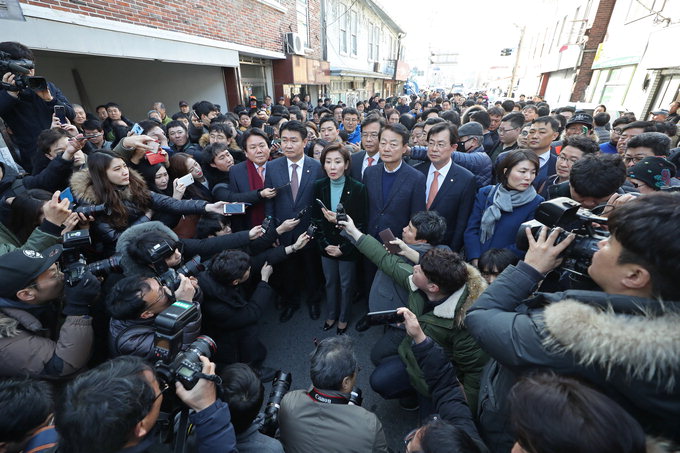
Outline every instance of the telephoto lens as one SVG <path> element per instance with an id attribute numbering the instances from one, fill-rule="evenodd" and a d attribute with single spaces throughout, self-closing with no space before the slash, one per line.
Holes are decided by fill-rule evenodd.
<path id="1" fill-rule="evenodd" d="M 274 437 L 278 428 L 278 416 L 282 399 L 289 390 L 292 383 L 292 373 L 288 373 L 278 370 L 272 383 L 272 389 L 270 393 L 265 411 L 265 419 L 262 427 L 260 431 L 267 436 Z"/>

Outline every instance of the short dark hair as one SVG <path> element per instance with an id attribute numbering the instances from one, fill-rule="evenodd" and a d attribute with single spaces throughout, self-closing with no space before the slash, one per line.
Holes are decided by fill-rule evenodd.
<path id="1" fill-rule="evenodd" d="M 527 110 L 532 110 L 538 114 L 538 108 L 535 106 L 537 105 L 527 103 L 522 109 L 522 111 Z"/>
<path id="2" fill-rule="evenodd" d="M 25 59 L 33 61 L 35 60 L 33 52 L 27 47 L 19 42 L 8 41 L 6 42 L 0 42 L 0 51 L 8 53 L 12 59 Z"/>
<path id="3" fill-rule="evenodd" d="M 345 107 L 342 112 L 342 116 L 343 118 L 347 115 L 355 115 L 358 117 L 360 117 L 359 111 L 354 108 L 350 107 Z"/>
<path id="4" fill-rule="evenodd" d="M 614 128 L 620 125 L 626 125 L 631 123 L 635 120 L 634 119 L 626 115 L 624 115 L 619 117 L 612 122 L 612 128 Z"/>
<path id="5" fill-rule="evenodd" d="M 401 124 L 405 127 L 410 131 L 411 131 L 416 122 L 414 116 L 408 113 L 404 113 L 400 115 L 399 122 Z"/>
<path id="6" fill-rule="evenodd" d="M 651 121 L 633 121 L 622 127 L 622 132 L 628 129 L 632 129 L 639 128 L 643 129 L 643 132 L 651 132 L 655 131 L 655 122 Z"/>
<path id="7" fill-rule="evenodd" d="M 208 101 L 204 100 L 196 103 L 192 106 L 192 108 L 200 118 L 203 115 L 207 115 L 211 112 L 218 111 L 217 107 L 212 103 Z"/>
<path id="8" fill-rule="evenodd" d="M 142 126 L 142 133 L 145 134 L 147 133 L 156 127 L 158 127 L 165 132 L 165 129 L 163 125 L 158 123 L 158 122 L 151 120 L 143 120 L 138 123 L 141 128 Z"/>
<path id="9" fill-rule="evenodd" d="M 83 122 L 82 126 L 83 130 L 92 130 L 103 131 L 103 127 L 101 121 L 93 119 L 87 119 Z"/>
<path id="10" fill-rule="evenodd" d="M 167 132 L 168 131 L 172 128 L 181 127 L 186 132 L 188 132 L 186 125 L 182 121 L 176 120 L 172 120 L 174 121 L 170 121 L 165 127 Z"/>
<path id="11" fill-rule="evenodd" d="M 240 434 L 248 429 L 257 416 L 264 399 L 264 386 L 251 367 L 244 363 L 234 363 L 225 367 L 220 374 L 222 381 L 223 399 L 228 403 L 231 416 L 231 421 L 234 427 L 236 434 Z"/>
<path id="12" fill-rule="evenodd" d="M 28 433 L 42 425 L 53 411 L 53 395 L 50 385 L 44 381 L 22 378 L 11 378 L 0 381 L 0 406 L 2 410 L 0 414 L 0 441 L 4 442 L 15 443 L 25 439 Z"/>
<path id="13" fill-rule="evenodd" d="M 421 211 L 416 213 L 411 217 L 410 221 L 416 229 L 417 231 L 415 239 L 420 240 L 424 240 L 429 244 L 433 246 L 441 244 L 446 233 L 447 226 L 445 218 L 435 211 Z"/>
<path id="14" fill-rule="evenodd" d="M 603 127 L 610 121 L 611 117 L 608 113 L 604 112 L 599 112 L 601 113 L 596 114 L 593 119 L 596 127 Z"/>
<path id="15" fill-rule="evenodd" d="M 332 115 L 326 115 L 322 117 L 321 117 L 318 124 L 318 127 L 321 128 L 322 124 L 329 122 L 332 122 L 335 128 L 335 129 L 339 129 L 339 127 L 338 123 Z"/>
<path id="16" fill-rule="evenodd" d="M 279 134 L 281 136 L 283 131 L 288 130 L 294 132 L 298 132 L 300 135 L 302 140 L 306 140 L 308 133 L 305 124 L 297 120 L 293 120 L 287 122 L 280 127 Z"/>
<path id="17" fill-rule="evenodd" d="M 508 113 L 512 112 L 515 106 L 515 102 L 512 100 L 509 99 L 504 101 L 501 104 L 502 107 L 505 112 Z"/>
<path id="18" fill-rule="evenodd" d="M 423 453 L 438 453 L 442 452 L 471 453 L 482 453 L 483 450 L 479 446 L 466 431 L 453 423 L 442 419 L 437 419 L 423 426 L 420 435 L 420 446 Z"/>
<path id="19" fill-rule="evenodd" d="M 456 126 L 448 122 L 445 121 L 437 123 L 429 129 L 427 136 L 428 142 L 432 135 L 440 133 L 444 131 L 449 131 L 449 140 L 451 145 L 456 144 L 458 140 L 458 134 Z"/>
<path id="20" fill-rule="evenodd" d="M 639 197 L 612 211 L 608 219 L 609 232 L 622 246 L 619 263 L 637 263 L 646 268 L 651 276 L 653 297 L 669 301 L 676 300 L 680 286 L 677 279 L 680 274 L 680 261 L 676 258 L 680 252 L 680 242 L 672 239 L 675 235 L 675 229 L 680 219 L 680 194 L 660 192 Z"/>
<path id="21" fill-rule="evenodd" d="M 444 111 L 440 113 L 440 118 L 453 124 L 457 126 L 460 126 L 461 122 L 460 114 L 456 111 L 452 109 L 450 110 Z"/>
<path id="22" fill-rule="evenodd" d="M 384 126 L 381 130 L 379 135 L 379 139 L 381 139 L 384 132 L 389 131 L 393 132 L 401 136 L 402 140 L 402 145 L 408 144 L 410 136 L 408 129 L 398 122 L 394 124 L 388 124 Z"/>
<path id="23" fill-rule="evenodd" d="M 594 142 L 591 138 L 581 135 L 571 135 L 573 136 L 566 137 L 563 141 L 562 149 L 568 146 L 576 148 L 583 152 L 584 155 L 589 154 L 594 154 L 600 151 L 598 144 Z"/>
<path id="24" fill-rule="evenodd" d="M 433 118 L 429 118 L 425 120 L 424 119 L 424 124 L 427 125 L 433 125 L 446 122 L 447 121 L 443 118 L 439 117 L 435 117 Z"/>
<path id="25" fill-rule="evenodd" d="M 209 270 L 211 276 L 220 283 L 227 285 L 231 285 L 234 280 L 240 280 L 251 266 L 251 259 L 248 254 L 240 250 L 224 250 L 216 255 L 212 260 Z"/>
<path id="26" fill-rule="evenodd" d="M 478 263 L 478 269 L 482 272 L 496 271 L 497 273 L 501 273 L 504 269 L 511 265 L 515 265 L 519 262 L 519 258 L 515 253 L 508 249 L 504 248 L 493 248 L 484 252 L 480 257 Z"/>
<path id="27" fill-rule="evenodd" d="M 50 147 L 63 137 L 71 137 L 65 130 L 61 129 L 46 129 L 41 131 L 37 138 L 36 149 L 40 152 L 47 155 L 50 151 Z"/>
<path id="28" fill-rule="evenodd" d="M 55 417 L 56 430 L 59 434 L 59 449 L 73 453 L 90 453 L 95 445 L 98 452 L 109 453 L 119 452 L 129 440 L 134 428 L 150 411 L 156 398 L 154 391 L 144 374 L 147 370 L 154 374 L 153 369 L 141 358 L 130 356 L 122 356 L 108 361 L 81 375 L 69 384 L 57 406 Z"/>
<path id="29" fill-rule="evenodd" d="M 554 118 L 550 116 L 542 116 L 533 120 L 532 123 L 533 124 L 539 123 L 544 124 L 549 124 L 551 127 L 553 131 L 558 132 L 560 129 L 560 123 Z"/>
<path id="30" fill-rule="evenodd" d="M 448 249 L 436 248 L 432 248 L 425 253 L 422 257 L 420 263 L 422 271 L 429 281 L 439 286 L 440 292 L 446 295 L 452 294 L 459 289 L 466 283 L 468 276 L 466 264 L 460 255 Z"/>
<path id="31" fill-rule="evenodd" d="M 626 168 L 620 156 L 608 154 L 590 154 L 574 163 L 569 176 L 569 183 L 572 189 L 580 195 L 584 197 L 602 198 L 615 193 L 618 189 L 626 180 Z"/>
<path id="32" fill-rule="evenodd" d="M 233 129 L 223 123 L 216 123 L 212 124 L 212 122 L 208 128 L 209 132 L 220 132 L 224 134 L 227 139 L 228 137 L 228 139 L 233 137 Z"/>
<path id="33" fill-rule="evenodd" d="M 645 434 L 638 422 L 613 400 L 606 396 L 572 378 L 549 373 L 524 376 L 511 390 L 508 398 L 512 423 L 516 440 L 523 449 L 530 453 L 549 452 L 564 453 L 574 451 L 585 453 L 643 453 L 647 451 Z"/>
<path id="34" fill-rule="evenodd" d="M 328 337 L 320 341 L 315 349 L 310 356 L 310 376 L 312 383 L 317 389 L 336 390 L 340 390 L 344 378 L 355 374 L 358 368 L 357 359 L 353 350 L 353 343 L 350 337 L 346 335 L 339 335 L 341 336 Z"/>
<path id="35" fill-rule="evenodd" d="M 667 135 L 660 132 L 645 132 L 630 139 L 628 143 L 628 149 L 642 147 L 651 148 L 655 156 L 667 156 L 669 152 L 671 144 L 671 140 Z"/>
<path id="36" fill-rule="evenodd" d="M 536 174 L 538 174 L 540 167 L 540 162 L 538 156 L 532 151 L 525 149 L 516 149 L 507 152 L 503 159 L 498 159 L 496 163 L 495 173 L 499 183 L 500 183 L 507 188 L 509 171 L 521 162 L 525 160 L 529 160 L 534 165 L 536 170 Z"/>
<path id="37" fill-rule="evenodd" d="M 226 150 L 229 151 L 229 146 L 225 143 L 213 143 L 206 146 L 203 151 L 203 160 L 205 161 L 200 163 L 209 163 L 207 164 L 213 163 L 218 154 L 219 154 Z"/>
<path id="38" fill-rule="evenodd" d="M 524 125 L 525 121 L 524 116 L 521 112 L 513 112 L 505 115 L 501 120 L 501 122 L 509 122 L 513 128 L 520 128 Z"/>
<path id="39" fill-rule="evenodd" d="M 371 124 L 378 123 L 381 128 L 385 126 L 385 122 L 384 118 L 383 118 L 378 115 L 370 115 L 370 114 L 362 121 L 361 126 L 362 131 L 366 126 L 367 126 Z"/>
<path id="40" fill-rule="evenodd" d="M 241 143 L 245 152 L 247 146 L 247 142 L 251 137 L 256 136 L 263 138 L 267 144 L 267 147 L 271 147 L 270 142 L 268 135 L 260 129 L 256 127 L 251 127 L 244 132 L 241 136 Z"/>
<path id="41" fill-rule="evenodd" d="M 487 112 L 489 116 L 504 116 L 505 113 L 504 110 L 498 107 L 492 107 L 488 109 Z"/>
<path id="42" fill-rule="evenodd" d="M 205 239 L 212 236 L 215 236 L 217 232 L 223 229 L 226 225 L 230 224 L 230 219 L 221 215 L 211 214 L 203 214 L 199 220 L 196 227 L 196 233 L 195 235 L 196 239 Z"/>
<path id="43" fill-rule="evenodd" d="M 152 289 L 146 281 L 147 277 L 140 275 L 133 275 L 119 280 L 110 291 L 106 300 L 106 308 L 112 319 L 123 320 L 131 320 L 138 319 L 141 314 L 146 310 L 146 303 L 143 299 L 143 294 Z"/>

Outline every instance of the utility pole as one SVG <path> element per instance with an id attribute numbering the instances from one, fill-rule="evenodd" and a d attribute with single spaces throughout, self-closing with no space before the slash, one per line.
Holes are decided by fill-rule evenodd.
<path id="1" fill-rule="evenodd" d="M 513 98 L 513 93 L 516 76 L 517 71 L 519 64 L 519 60 L 521 49 L 526 27 L 522 26 L 518 45 L 516 55 L 516 59 L 513 68 L 510 83 L 507 95 L 508 98 Z"/>

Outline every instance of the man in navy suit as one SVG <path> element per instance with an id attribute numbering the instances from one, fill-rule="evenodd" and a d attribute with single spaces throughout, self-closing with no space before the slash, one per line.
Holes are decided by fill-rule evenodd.
<path id="1" fill-rule="evenodd" d="M 380 131 L 385 123 L 384 119 L 376 115 L 371 115 L 363 121 L 361 125 L 361 146 L 362 150 L 352 155 L 350 171 L 353 178 L 359 181 L 363 181 L 363 175 L 367 167 L 376 165 L 380 163 L 379 144 L 379 137 Z"/>
<path id="2" fill-rule="evenodd" d="M 264 201 L 276 195 L 275 188 L 265 188 L 264 184 L 268 160 L 270 155 L 269 141 L 267 136 L 260 128 L 249 128 L 242 136 L 242 145 L 246 153 L 247 160 L 232 167 L 229 172 L 229 189 L 231 193 L 246 193 L 258 190 L 259 198 L 248 207 L 245 216 L 231 216 L 231 226 L 233 231 L 249 230 L 256 225 L 260 225 L 264 219 L 265 205 Z"/>
<path id="3" fill-rule="evenodd" d="M 426 188 L 425 192 L 426 206 L 428 210 L 436 211 L 446 219 L 447 225 L 444 244 L 449 245 L 453 251 L 459 252 L 463 245 L 463 234 L 474 203 L 476 191 L 476 181 L 474 175 L 468 170 L 453 162 L 452 157 L 458 138 L 455 127 L 450 122 L 435 124 L 428 132 L 428 149 L 427 154 L 429 162 L 417 168 L 426 176 Z"/>
<path id="4" fill-rule="evenodd" d="M 305 155 L 304 150 L 307 143 L 307 129 L 303 123 L 295 120 L 287 122 L 280 128 L 281 150 L 285 157 L 277 159 L 268 163 L 264 187 L 278 188 L 276 197 L 267 200 L 265 207 L 265 215 L 270 215 L 280 220 L 296 217 L 314 202 L 314 181 L 324 176 L 319 162 Z M 301 301 L 301 289 L 306 287 L 308 299 L 310 299 L 310 316 L 314 319 L 318 319 L 320 311 L 319 309 L 318 292 L 320 280 L 320 255 L 314 251 L 314 247 L 309 247 L 295 254 L 279 267 L 284 284 L 282 289 L 285 308 L 280 318 L 281 323 L 288 321 L 299 308 Z M 310 214 L 309 209 L 301 218 L 299 224 L 290 232 L 284 233 L 280 238 L 281 245 L 291 245 L 299 235 L 306 231 L 310 223 Z"/>
<path id="5" fill-rule="evenodd" d="M 408 223 L 413 214 L 425 209 L 425 178 L 423 174 L 409 165 L 404 163 L 402 159 L 408 147 L 409 131 L 402 125 L 398 123 L 385 126 L 380 133 L 379 140 L 380 155 L 382 163 L 367 168 L 364 173 L 364 183 L 367 188 L 369 203 L 369 216 L 367 233 L 377 238 L 380 231 L 390 228 L 395 235 L 400 235 L 402 230 Z"/>

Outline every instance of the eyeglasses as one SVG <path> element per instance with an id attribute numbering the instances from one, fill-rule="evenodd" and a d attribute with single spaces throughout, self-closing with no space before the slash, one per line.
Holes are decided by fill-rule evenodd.
<path id="1" fill-rule="evenodd" d="M 502 128 L 498 128 L 497 130 L 499 134 L 504 134 L 514 130 L 519 129 L 519 127 L 514 127 L 516 128 L 508 128 L 506 129 Z"/>
<path id="2" fill-rule="evenodd" d="M 637 163 L 644 159 L 645 157 L 649 157 L 647 156 L 625 156 L 624 154 L 623 160 L 624 162 L 629 163 Z"/>
<path id="3" fill-rule="evenodd" d="M 379 134 L 380 133 L 375 132 L 371 133 L 366 133 L 362 132 L 361 135 L 362 138 L 370 138 L 374 139 L 378 138 Z"/>
<path id="4" fill-rule="evenodd" d="M 520 135 L 525 137 L 529 135 L 529 131 L 522 131 L 520 134 Z"/>
<path id="5" fill-rule="evenodd" d="M 154 280 L 158 283 L 159 287 L 158 292 L 159 290 L 159 294 L 155 301 L 150 304 L 146 306 L 145 310 L 149 310 L 155 305 L 159 303 L 163 297 L 163 296 L 167 296 L 164 289 L 164 285 L 162 281 L 159 277 L 153 277 Z"/>
<path id="6" fill-rule="evenodd" d="M 614 128 L 613 131 L 618 134 L 621 134 L 623 131 L 623 129 L 621 128 Z"/>
<path id="7" fill-rule="evenodd" d="M 557 159 L 573 165 L 574 163 L 578 161 L 578 159 L 576 158 L 567 158 L 561 155 L 559 155 L 558 154 Z"/>

